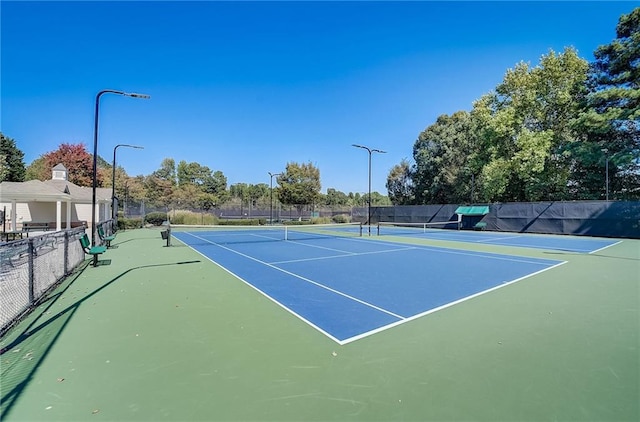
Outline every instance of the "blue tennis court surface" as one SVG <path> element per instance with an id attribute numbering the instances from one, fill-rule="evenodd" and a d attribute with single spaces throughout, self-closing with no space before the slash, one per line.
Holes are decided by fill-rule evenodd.
<path id="1" fill-rule="evenodd" d="M 561 261 L 462 251 L 452 249 L 424 247 L 358 238 L 329 237 L 299 240 L 276 241 L 258 235 L 257 241 L 239 241 L 233 236 L 227 241 L 221 241 L 220 233 L 202 231 L 198 232 L 173 232 L 172 235 L 241 279 L 287 310 L 341 344 L 347 343 L 509 284 L 561 264 Z"/>
<path id="2" fill-rule="evenodd" d="M 553 235 L 525 234 L 500 232 L 438 229 L 415 227 L 403 227 L 383 226 L 379 229 L 383 239 L 385 235 L 397 236 L 418 237 L 428 239 L 454 241 L 473 243 L 482 243 L 494 245 L 521 247 L 580 253 L 593 253 L 621 242 L 617 240 L 599 238 Z"/>

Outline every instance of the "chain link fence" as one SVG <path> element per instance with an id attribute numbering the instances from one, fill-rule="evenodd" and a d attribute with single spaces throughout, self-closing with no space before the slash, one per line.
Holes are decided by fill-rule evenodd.
<path id="1" fill-rule="evenodd" d="M 84 261 L 85 254 L 78 240 L 85 234 L 85 228 L 79 228 L 49 233 L 29 238 L 0 244 L 0 336 L 4 334 L 17 320 L 36 305 L 51 288 L 66 277 Z"/>
<path id="2" fill-rule="evenodd" d="M 206 209 L 191 207 L 178 203 L 165 206 L 160 206 L 150 201 L 143 201 L 127 200 L 122 202 L 121 211 L 121 216 L 125 218 L 136 218 L 141 219 L 148 214 L 156 212 L 165 213 L 171 220 L 178 213 L 182 211 L 189 211 L 203 216 L 212 215 L 219 219 L 261 219 L 268 220 L 272 218 L 274 222 L 298 220 L 308 221 L 313 218 L 332 218 L 339 215 L 348 217 L 349 219 L 362 217 L 363 213 L 366 214 L 366 207 L 311 205 L 285 205 L 275 202 L 272 207 L 259 201 L 254 204 L 250 201 L 243 203 L 228 203 Z"/>

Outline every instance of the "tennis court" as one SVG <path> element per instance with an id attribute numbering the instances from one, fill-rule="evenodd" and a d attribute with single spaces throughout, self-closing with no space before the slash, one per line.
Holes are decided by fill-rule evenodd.
<path id="1" fill-rule="evenodd" d="M 611 239 L 557 235 L 527 234 L 499 232 L 455 230 L 456 225 L 449 223 L 381 223 L 376 227 L 375 234 L 384 237 L 389 236 L 412 237 L 429 239 L 471 243 L 477 243 L 500 246 L 519 247 L 581 253 L 594 253 L 618 243 L 618 239 Z"/>
<path id="2" fill-rule="evenodd" d="M 332 240 L 316 233 L 277 235 L 271 232 L 220 236 L 203 230 L 173 231 L 172 246 L 167 248 L 158 228 L 121 231 L 96 268 L 87 264 L 62 283 L 26 318 L 0 339 L 0 412 L 2 421 L 335 421 L 426 420 L 523 421 L 636 421 L 640 419 L 640 293 L 640 240 L 627 238 L 595 253 L 578 253 L 565 250 L 499 246 L 484 242 L 449 242 L 419 237 L 360 236 L 357 228 L 345 225 L 342 238 Z"/>
<path id="3" fill-rule="evenodd" d="M 259 291 L 278 304 L 339 343 L 344 344 L 447 307 L 560 265 L 562 261 L 532 258 L 376 241 L 368 238 L 356 237 L 359 227 L 324 226 L 259 227 L 245 227 L 238 229 L 220 227 L 207 231 L 175 232 L 174 236 Z"/>

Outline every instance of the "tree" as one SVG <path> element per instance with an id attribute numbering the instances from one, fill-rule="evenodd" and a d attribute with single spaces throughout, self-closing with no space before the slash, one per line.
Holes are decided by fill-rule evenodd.
<path id="1" fill-rule="evenodd" d="M 147 193 L 145 187 L 145 177 L 141 175 L 133 177 L 128 176 L 122 183 L 122 193 L 120 197 L 122 202 L 127 201 L 131 201 L 136 203 L 140 203 L 147 199 Z"/>
<path id="2" fill-rule="evenodd" d="M 195 162 L 187 163 L 183 160 L 177 165 L 176 176 L 178 190 L 188 186 L 196 186 L 199 196 L 206 194 L 206 199 L 199 198 L 199 201 L 204 204 L 220 204 L 228 201 L 227 184 L 227 179 L 221 171 L 213 171 L 206 166 L 203 166 Z M 170 163 L 166 163 L 164 174 L 170 174 Z"/>
<path id="3" fill-rule="evenodd" d="M 165 207 L 169 207 L 173 200 L 177 177 L 176 176 L 176 171 L 175 160 L 171 158 L 165 158 L 161 163 L 160 168 L 144 178 L 144 185 L 148 199 L 153 203 Z"/>
<path id="4" fill-rule="evenodd" d="M 24 153 L 18 149 L 14 140 L 6 136 L 0 131 L 0 181 L 21 182 L 25 180 L 25 172 Z"/>
<path id="5" fill-rule="evenodd" d="M 26 168 L 25 175 L 25 180 L 45 180 L 51 177 L 51 171 L 42 155 L 30 163 Z"/>
<path id="6" fill-rule="evenodd" d="M 79 186 L 89 187 L 93 185 L 93 160 L 92 155 L 87 152 L 84 144 L 72 144 L 62 143 L 58 149 L 44 154 L 33 162 L 29 167 L 27 173 L 29 179 L 47 180 L 51 178 L 52 168 L 59 164 L 63 164 L 67 169 L 69 181 Z M 97 186 L 101 187 L 105 179 L 103 172 L 97 171 Z"/>
<path id="7" fill-rule="evenodd" d="M 403 159 L 400 163 L 396 165 L 391 169 L 387 178 L 386 186 L 391 203 L 395 205 L 409 205 L 414 203 L 415 195 L 414 197 L 412 175 L 410 165 L 407 159 Z"/>
<path id="8" fill-rule="evenodd" d="M 328 188 L 327 193 L 324 199 L 325 205 L 333 207 L 338 206 L 344 206 L 348 205 L 349 201 L 349 197 L 343 192 L 337 190 L 333 188 Z"/>
<path id="9" fill-rule="evenodd" d="M 177 176 L 176 169 L 175 160 L 171 158 L 165 158 L 161 163 L 160 168 L 152 173 L 152 175 L 162 180 L 169 182 L 172 186 L 177 184 Z"/>
<path id="10" fill-rule="evenodd" d="M 214 171 L 212 174 L 211 172 L 204 177 L 203 182 L 202 188 L 203 192 L 211 195 L 215 196 L 217 204 L 221 204 L 227 202 L 229 198 L 229 193 L 227 190 L 227 179 L 221 171 Z"/>
<path id="11" fill-rule="evenodd" d="M 207 167 L 194 162 L 190 163 L 187 163 L 183 160 L 178 163 L 176 172 L 177 182 L 178 185 L 191 184 L 200 186 L 204 184 L 206 178 L 211 176 L 211 170 Z"/>
<path id="12" fill-rule="evenodd" d="M 278 193 L 278 199 L 282 204 L 291 205 L 295 205 L 300 215 L 305 205 L 311 205 L 316 203 L 318 199 L 321 187 L 320 178 L 320 171 L 312 163 L 300 164 L 293 162 L 289 162 L 286 167 L 286 171 L 277 178 L 279 186 Z"/>
<path id="13" fill-rule="evenodd" d="M 144 177 L 144 187 L 147 199 L 153 204 L 165 207 L 167 207 L 172 203 L 174 188 L 174 186 L 170 180 L 159 177 L 154 174 Z"/>
<path id="14" fill-rule="evenodd" d="M 470 114 L 464 111 L 459 111 L 450 116 L 446 115 L 439 116 L 436 122 L 420 134 L 413 148 L 413 155 L 415 163 L 413 170 L 409 173 L 412 180 L 414 200 L 419 204 L 458 202 L 467 188 L 460 183 L 460 176 L 469 165 L 475 153 L 476 136 Z M 396 179 L 406 173 L 407 163 L 402 163 L 394 169 Z M 402 194 L 409 195 L 409 191 Z M 395 188 L 403 187 L 400 185 Z"/>
<path id="15" fill-rule="evenodd" d="M 608 166 L 613 197 L 640 198 L 640 96 L 640 8 L 636 8 L 629 14 L 620 17 L 616 30 L 617 38 L 609 44 L 601 46 L 594 52 L 595 62 L 591 64 L 588 83 L 588 90 L 581 113 L 574 121 L 574 129 L 579 135 L 576 143 L 571 150 L 575 165 L 573 175 L 573 188 L 580 197 L 604 197 L 604 173 Z"/>
<path id="16" fill-rule="evenodd" d="M 584 92 L 584 85 L 587 78 L 588 63 L 579 57 L 574 49 L 566 48 L 563 53 L 550 52 L 542 57 L 539 65 L 533 68 L 525 63 L 520 63 L 513 69 L 508 70 L 502 82 L 494 92 L 484 96 L 474 104 L 472 115 L 479 137 L 478 160 L 474 160 L 474 167 L 480 171 L 479 196 L 486 201 L 528 201 L 566 199 L 567 187 L 570 183 L 570 164 L 568 150 L 575 137 L 570 120 L 578 113 Z"/>
<path id="17" fill-rule="evenodd" d="M 258 184 L 253 184 L 249 185 L 248 189 L 249 193 L 249 197 L 252 202 L 257 205 L 257 202 L 262 198 L 268 197 L 269 185 L 263 183 Z"/>
<path id="18" fill-rule="evenodd" d="M 371 193 L 371 205 L 374 206 L 382 206 L 391 205 L 391 201 L 390 201 L 388 196 L 385 196 L 376 191 L 375 191 Z M 368 199 L 370 194 L 366 193 L 363 196 L 364 201 L 368 204 L 369 203 Z"/>

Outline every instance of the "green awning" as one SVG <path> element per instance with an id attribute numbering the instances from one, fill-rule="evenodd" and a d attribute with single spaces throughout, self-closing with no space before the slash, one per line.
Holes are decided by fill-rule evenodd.
<path id="1" fill-rule="evenodd" d="M 489 213 L 489 206 L 461 206 L 456 209 L 455 213 L 461 215 L 467 215 L 469 216 L 474 215 L 485 215 Z"/>

